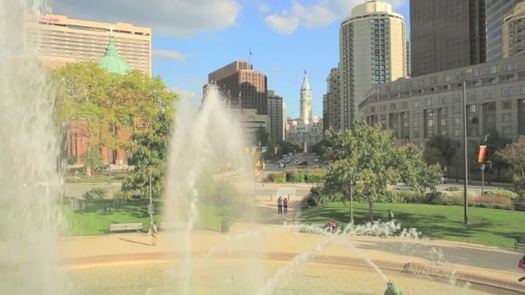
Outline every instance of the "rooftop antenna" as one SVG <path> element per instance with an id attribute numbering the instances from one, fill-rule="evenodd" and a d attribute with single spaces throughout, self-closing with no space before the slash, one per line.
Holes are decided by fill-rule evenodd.
<path id="1" fill-rule="evenodd" d="M 250 69 L 253 69 L 253 67 L 251 63 L 252 53 L 251 48 L 249 48 L 249 63 L 252 68 Z"/>

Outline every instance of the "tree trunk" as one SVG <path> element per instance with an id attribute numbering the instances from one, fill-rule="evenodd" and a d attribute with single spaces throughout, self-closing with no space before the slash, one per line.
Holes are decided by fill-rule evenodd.
<path id="1" fill-rule="evenodd" d="M 92 175 L 92 167 L 90 166 L 86 166 L 86 175 L 87 177 L 91 177 Z"/>
<path id="2" fill-rule="evenodd" d="M 371 222 L 373 219 L 373 202 L 371 198 L 369 198 L 368 201 L 368 208 L 369 210 L 368 215 L 369 215 L 368 217 Z"/>

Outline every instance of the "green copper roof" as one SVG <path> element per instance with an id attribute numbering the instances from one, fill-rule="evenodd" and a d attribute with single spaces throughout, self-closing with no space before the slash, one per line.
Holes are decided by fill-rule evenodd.
<path id="1" fill-rule="evenodd" d="M 104 56 L 98 60 L 98 65 L 109 72 L 124 75 L 131 71 L 127 63 L 119 56 L 118 51 L 112 40 L 110 40 L 106 49 L 106 52 Z"/>

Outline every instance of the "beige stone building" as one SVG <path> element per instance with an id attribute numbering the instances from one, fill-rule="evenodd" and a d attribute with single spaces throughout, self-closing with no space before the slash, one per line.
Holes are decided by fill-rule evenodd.
<path id="1" fill-rule="evenodd" d="M 385 83 L 407 75 L 406 52 L 406 32 L 404 19 L 400 14 L 393 12 L 390 4 L 378 1 L 369 1 L 353 8 L 350 16 L 341 23 L 340 30 L 340 59 L 339 63 L 340 77 L 340 96 L 341 102 L 340 129 L 351 129 L 354 118 L 357 114 L 357 107 L 365 98 L 366 93 L 374 84 Z"/>
<path id="2" fill-rule="evenodd" d="M 340 127 L 340 81 L 339 68 L 332 68 L 326 80 L 327 84 L 327 91 L 323 98 L 323 127 L 324 131 L 331 129 L 336 130 L 342 129 Z"/>
<path id="3" fill-rule="evenodd" d="M 368 124 L 380 124 L 385 128 L 393 129 L 398 138 L 417 144 L 422 144 L 435 134 L 443 134 L 461 142 L 463 131 L 462 109 L 463 101 L 463 81 L 467 80 L 467 132 L 469 140 L 478 141 L 493 129 L 499 132 L 502 136 L 516 140 L 521 136 L 525 136 L 525 60 L 522 55 L 488 63 L 481 64 L 410 78 L 401 78 L 395 81 L 374 86 L 367 95 L 365 100 L 359 105 L 359 111 Z"/>
<path id="4" fill-rule="evenodd" d="M 141 27 L 125 23 L 107 23 L 76 19 L 61 15 L 48 15 L 38 18 L 29 14 L 26 18 L 24 31 L 25 35 L 25 50 L 34 50 L 47 66 L 54 68 L 60 67 L 70 62 L 87 61 L 95 61 L 103 56 L 111 37 L 120 55 L 132 69 L 140 70 L 151 76 L 152 70 L 152 59 L 151 28 Z"/>
<path id="5" fill-rule="evenodd" d="M 515 56 L 520 55 L 525 55 L 525 1 L 521 1 L 516 4 L 511 12 L 505 16 L 503 20 L 502 31 L 502 49 L 503 57 Z"/>

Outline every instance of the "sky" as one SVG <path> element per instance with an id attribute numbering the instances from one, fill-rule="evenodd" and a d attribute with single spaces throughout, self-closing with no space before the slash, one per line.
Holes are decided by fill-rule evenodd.
<path id="1" fill-rule="evenodd" d="M 310 79 L 313 93 L 313 114 L 322 117 L 322 97 L 326 90 L 326 80 L 331 68 L 337 66 L 339 55 L 339 26 L 341 21 L 350 15 L 351 8 L 366 0 L 149 0 L 50 0 L 50 6 L 53 13 L 64 14 L 70 17 L 110 22 L 126 22 L 138 25 L 151 27 L 153 31 L 153 75 L 161 77 L 168 87 L 183 96 L 189 97 L 200 103 L 202 87 L 207 81 L 207 74 L 236 60 L 251 61 L 255 69 L 267 75 L 268 79 L 268 88 L 284 98 L 287 104 L 288 116 L 294 118 L 299 116 L 299 95 L 305 69 Z M 409 0 L 384 0 L 393 4 L 394 10 L 404 16 L 408 29 L 409 25 Z"/>

